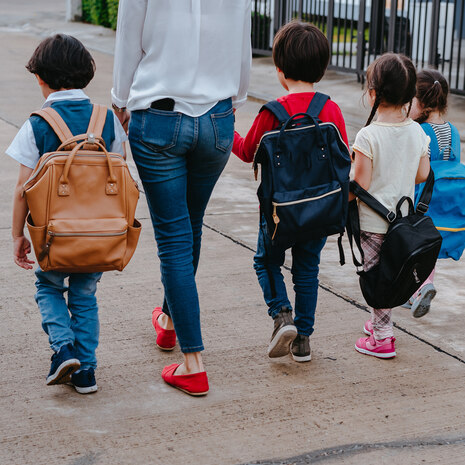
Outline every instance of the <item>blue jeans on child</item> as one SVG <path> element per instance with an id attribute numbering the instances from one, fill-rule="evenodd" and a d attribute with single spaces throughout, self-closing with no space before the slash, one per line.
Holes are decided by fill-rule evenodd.
<path id="1" fill-rule="evenodd" d="M 95 352 L 98 345 L 99 333 L 98 307 L 96 297 L 97 284 L 103 273 L 65 273 L 53 271 L 44 272 L 39 267 L 35 273 L 37 278 L 36 285 L 37 291 L 35 296 L 42 318 L 42 327 L 48 335 L 51 348 L 56 352 L 64 345 L 70 343 L 74 345 L 77 357 L 81 363 L 81 369 L 96 368 L 97 362 Z M 65 291 L 68 295 L 67 302 L 64 296 Z M 63 282 L 68 278 L 68 286 Z"/>
<path id="2" fill-rule="evenodd" d="M 182 353 L 203 351 L 200 322 L 200 309 L 195 277 L 199 260 L 203 218 L 206 207 L 213 189 L 229 158 L 234 134 L 234 119 L 231 98 L 220 102 L 205 114 L 199 117 L 191 117 L 178 112 L 150 109 L 132 112 L 129 130 L 129 139 L 133 156 L 142 182 L 149 207 L 158 248 L 165 297 L 162 310 L 172 318 Z"/>
<path id="3" fill-rule="evenodd" d="M 291 248 L 292 256 L 292 266 L 291 271 L 295 294 L 295 315 L 294 322 L 300 335 L 309 336 L 313 333 L 318 291 L 318 278 L 320 254 L 326 242 L 326 238 L 297 243 Z M 276 317 L 283 307 L 292 309 L 287 293 L 283 275 L 281 269 L 284 263 L 286 250 L 272 245 L 271 239 L 268 234 L 266 222 L 262 214 L 258 237 L 257 251 L 254 260 L 254 267 L 268 307 L 268 313 L 272 318 Z"/>

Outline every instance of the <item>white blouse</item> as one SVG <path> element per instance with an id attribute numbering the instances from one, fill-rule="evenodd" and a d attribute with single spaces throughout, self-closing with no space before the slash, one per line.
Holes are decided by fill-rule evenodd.
<path id="1" fill-rule="evenodd" d="M 232 97 L 235 108 L 245 101 L 251 63 L 251 42 L 250 38 L 251 12 L 251 0 L 120 0 L 119 5 L 115 52 L 112 97 L 113 103 L 119 107 L 126 107 L 131 111 L 149 108 L 152 102 L 164 98 L 173 98 L 175 102 L 174 110 L 192 116 L 199 116 L 207 112 L 219 101 Z"/>

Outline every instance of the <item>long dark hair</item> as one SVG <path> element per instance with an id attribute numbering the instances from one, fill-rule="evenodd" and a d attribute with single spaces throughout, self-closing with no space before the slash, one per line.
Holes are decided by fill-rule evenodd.
<path id="1" fill-rule="evenodd" d="M 413 99 L 416 93 L 416 70 L 411 60 L 404 55 L 392 53 L 386 53 L 379 57 L 372 63 L 368 67 L 366 75 L 367 83 L 367 89 L 374 91 L 376 96 L 371 113 L 367 122 L 367 126 L 372 121 L 380 104 L 384 103 L 396 106 L 402 106 L 409 103 L 408 114 L 409 114 Z"/>
<path id="2" fill-rule="evenodd" d="M 420 103 L 423 111 L 416 121 L 420 123 L 425 122 L 429 117 L 432 111 L 439 111 L 441 114 L 446 112 L 447 106 L 447 100 L 449 91 L 449 87 L 447 81 L 439 71 L 435 70 L 426 69 L 419 72 L 417 76 L 417 89 L 416 96 Z"/>

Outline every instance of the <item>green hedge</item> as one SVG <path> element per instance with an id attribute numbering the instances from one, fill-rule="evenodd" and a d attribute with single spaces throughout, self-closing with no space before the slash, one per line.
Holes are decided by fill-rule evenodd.
<path id="1" fill-rule="evenodd" d="M 83 21 L 116 29 L 118 6 L 118 0 L 82 0 Z"/>

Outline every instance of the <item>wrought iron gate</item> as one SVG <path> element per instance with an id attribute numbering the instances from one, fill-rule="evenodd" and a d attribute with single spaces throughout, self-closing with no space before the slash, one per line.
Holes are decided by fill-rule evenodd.
<path id="1" fill-rule="evenodd" d="M 418 69 L 429 67 L 438 68 L 448 79 L 452 92 L 465 94 L 465 0 L 253 0 L 252 25 L 252 43 L 254 54 L 270 54 L 273 37 L 280 26 L 295 18 L 312 23 L 323 31 L 328 38 L 332 52 L 330 67 L 356 73 L 359 79 L 363 79 L 366 68 L 377 56 L 388 51 L 403 53 L 411 57 Z"/>

